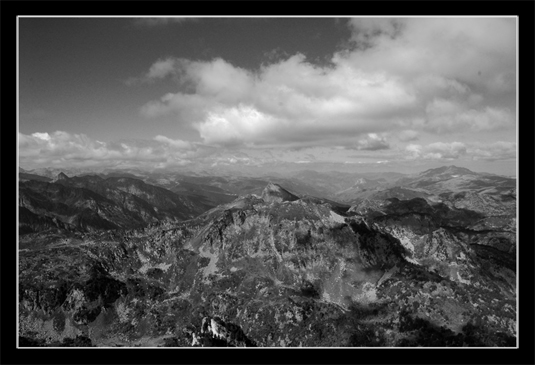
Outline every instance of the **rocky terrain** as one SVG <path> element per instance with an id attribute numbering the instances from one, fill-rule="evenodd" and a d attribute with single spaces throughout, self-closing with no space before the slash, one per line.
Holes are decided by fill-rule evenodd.
<path id="1" fill-rule="evenodd" d="M 142 181 L 122 177 L 94 178 L 63 178 L 52 183 L 32 180 L 20 182 L 19 233 L 19 346 L 120 346 L 317 347 L 516 346 L 516 189 L 490 176 L 487 185 L 461 191 L 445 189 L 445 181 L 458 178 L 449 168 L 420 175 L 419 179 L 405 180 L 401 193 L 420 191 L 422 195 L 400 197 L 385 191 L 349 206 L 271 182 L 255 193 L 247 192 L 226 203 L 211 207 L 208 202 L 203 212 L 166 219 L 187 197 L 175 198 Z M 130 218 L 138 198 L 156 213 L 135 227 L 119 223 Z M 100 217 L 117 226 L 85 230 L 83 222 L 93 222 Z M 419 186 L 424 178 L 433 182 L 424 192 Z M 73 212 L 79 219 L 61 220 Z"/>
<path id="2" fill-rule="evenodd" d="M 30 179 L 21 179 L 19 186 L 19 205 L 22 209 L 19 218 L 24 227 L 23 232 L 29 233 L 52 227 L 77 229 L 83 231 L 91 231 L 122 228 L 127 229 L 143 227 L 151 223 L 166 221 L 176 222 L 192 218 L 217 205 L 201 196 L 182 196 L 163 188 L 145 183 L 141 180 L 127 177 L 109 177 L 105 179 L 95 175 L 69 177 L 61 172 L 56 179 L 49 182 L 34 178 Z"/>

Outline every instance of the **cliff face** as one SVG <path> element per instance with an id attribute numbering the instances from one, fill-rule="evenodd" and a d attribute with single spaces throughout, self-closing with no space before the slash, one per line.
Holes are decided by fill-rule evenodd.
<path id="1" fill-rule="evenodd" d="M 73 341 L 100 346 L 461 346 L 515 346 L 515 273 L 508 255 L 473 247 L 452 230 L 442 227 L 425 201 L 399 202 L 369 216 L 336 213 L 331 204 L 312 199 L 301 199 L 276 185 L 269 185 L 260 196 L 250 195 L 210 210 L 194 219 L 175 224 L 157 224 L 141 230 L 97 232 L 84 236 L 44 237 L 38 249 L 28 244 L 20 253 L 20 329 L 23 342 L 43 345 L 64 345 Z"/>

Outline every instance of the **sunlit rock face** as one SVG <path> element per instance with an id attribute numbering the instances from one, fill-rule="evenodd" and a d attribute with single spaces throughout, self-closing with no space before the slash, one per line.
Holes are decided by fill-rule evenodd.
<path id="1" fill-rule="evenodd" d="M 269 183 L 263 191 L 261 196 L 263 200 L 267 203 L 275 202 L 292 201 L 298 200 L 299 198 L 281 187 L 281 186 L 277 184 Z"/>
<path id="2" fill-rule="evenodd" d="M 161 223 L 134 230 L 95 231 L 82 235 L 64 230 L 21 239 L 20 247 L 20 343 L 31 346 L 233 346 L 237 347 L 424 346 L 516 346 L 516 288 L 515 261 L 510 249 L 501 250 L 490 244 L 475 244 L 464 238 L 485 218 L 465 209 L 431 204 L 423 198 L 408 200 L 388 200 L 376 205 L 370 204 L 365 212 L 354 208 L 346 210 L 320 199 L 302 199 L 275 184 L 269 184 L 260 195 L 247 195 L 212 209 L 191 220 L 175 223 Z"/>

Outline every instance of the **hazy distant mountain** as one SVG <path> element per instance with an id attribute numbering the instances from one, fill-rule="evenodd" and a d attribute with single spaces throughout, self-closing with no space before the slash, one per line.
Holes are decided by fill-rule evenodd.
<path id="1" fill-rule="evenodd" d="M 486 188 L 495 189 L 498 191 L 504 191 L 516 187 L 516 180 L 501 176 L 483 173 L 476 173 L 465 168 L 461 168 L 454 166 L 448 166 L 439 168 L 427 170 L 415 176 L 402 178 L 396 181 L 395 184 L 400 186 L 412 188 L 421 188 L 434 193 L 439 193 L 447 191 L 465 191 L 470 190 L 475 191 L 479 191 Z"/>
<path id="2" fill-rule="evenodd" d="M 153 208 L 157 212 L 156 216 L 183 219 L 189 219 L 205 211 L 213 206 L 209 204 L 202 198 L 194 199 L 178 195 L 166 189 L 145 183 L 141 180 L 125 177 L 111 177 L 104 179 L 98 176 L 93 176 L 87 175 L 65 179 L 56 182 L 68 186 L 83 187 L 91 190 L 119 203 L 128 200 L 140 200 L 146 203 Z"/>
<path id="3" fill-rule="evenodd" d="M 105 179 L 95 175 L 77 176 L 69 178 L 65 173 L 59 173 L 53 184 L 35 180 L 21 182 L 19 186 L 19 205 L 39 216 L 57 219 L 67 224 L 72 225 L 83 231 L 107 229 L 144 227 L 148 224 L 163 221 L 178 221 L 192 218 L 217 205 L 207 201 L 203 196 L 181 196 L 162 188 L 147 184 L 140 180 L 123 177 L 112 177 Z M 45 228 L 50 226 L 44 223 Z"/>
<path id="4" fill-rule="evenodd" d="M 19 206 L 27 209 L 37 215 L 56 219 L 65 223 L 74 225 L 78 228 L 84 230 L 96 230 L 116 228 L 120 227 L 131 228 L 144 225 L 147 220 L 156 221 L 158 216 L 149 205 L 141 200 L 128 197 L 120 204 L 91 190 L 80 187 L 65 186 L 57 183 L 50 183 L 38 181 L 28 181 L 19 183 Z M 90 215 L 87 209 L 95 213 Z"/>
<path id="5" fill-rule="evenodd" d="M 33 180 L 49 182 L 53 180 L 51 178 L 39 175 L 22 172 L 19 172 L 19 180 L 23 181 L 28 180 Z"/>

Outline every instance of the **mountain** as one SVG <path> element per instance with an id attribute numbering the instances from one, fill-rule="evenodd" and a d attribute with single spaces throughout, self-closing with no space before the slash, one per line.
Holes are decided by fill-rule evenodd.
<path id="1" fill-rule="evenodd" d="M 310 184 L 294 179 L 285 178 L 274 176 L 267 176 L 264 178 L 254 178 L 239 176 L 187 176 L 178 174 L 173 176 L 168 176 L 164 178 L 160 175 L 153 175 L 145 179 L 145 182 L 164 187 L 180 195 L 202 197 L 214 205 L 224 204 L 236 199 L 239 195 L 256 194 L 261 194 L 264 188 L 270 181 L 276 184 L 282 185 L 291 190 L 296 192 L 300 195 L 323 196 L 323 191 Z"/>
<path id="2" fill-rule="evenodd" d="M 516 346 L 516 285 L 515 258 L 510 245 L 497 245 L 498 233 L 477 227 L 488 217 L 483 213 L 421 198 L 407 199 L 389 198 L 363 212 L 354 207 L 345 211 L 333 209 L 333 203 L 320 198 L 300 197 L 277 183 L 267 183 L 259 194 L 245 194 L 228 203 L 217 206 L 190 220 L 151 225 L 139 229 L 90 232 L 85 236 L 59 237 L 51 233 L 39 246 L 26 245 L 19 252 L 19 270 L 20 342 L 37 346 L 69 346 L 75 343 L 91 346 L 257 346 L 263 347 L 430 346 Z M 113 186 L 131 186 L 127 180 Z"/>
<path id="3" fill-rule="evenodd" d="M 36 232 L 39 228 L 48 229 L 56 226 L 45 222 L 47 218 L 59 220 L 70 227 L 83 231 L 124 228 L 128 229 L 147 226 L 152 223 L 168 221 L 178 221 L 192 218 L 217 205 L 201 196 L 181 196 L 163 188 L 147 184 L 140 180 L 126 177 L 110 177 L 105 179 L 96 175 L 90 175 L 69 177 L 63 173 L 59 173 L 53 183 L 35 180 L 21 181 L 19 187 L 19 205 L 32 213 L 45 219 L 41 225 L 31 224 L 31 232 Z M 36 220 L 25 211 L 24 215 L 21 219 L 21 223 L 25 224 L 24 219 Z M 24 228 L 21 232 L 27 232 L 29 228 Z"/>
<path id="4" fill-rule="evenodd" d="M 19 179 L 20 181 L 31 180 L 43 181 L 48 182 L 52 181 L 52 179 L 47 177 L 34 174 L 32 174 L 24 172 L 19 172 Z"/>
<path id="5" fill-rule="evenodd" d="M 22 235 L 26 234 L 33 233 L 45 230 L 56 230 L 56 232 L 60 232 L 63 230 L 71 231 L 76 229 L 68 223 L 64 223 L 56 218 L 52 218 L 48 216 L 39 215 L 34 213 L 30 210 L 23 206 L 19 206 L 19 234 Z"/>
<path id="6" fill-rule="evenodd" d="M 307 170 L 295 174 L 291 179 L 307 183 L 315 187 L 319 191 L 314 195 L 322 196 L 337 201 L 348 203 L 362 195 L 370 194 L 373 192 L 389 186 L 388 184 L 405 175 L 394 173 L 352 173 L 333 171 L 327 173 Z"/>
<path id="7" fill-rule="evenodd" d="M 437 168 L 427 170 L 419 174 L 422 176 L 440 176 L 453 177 L 463 175 L 477 175 L 477 174 L 466 168 L 454 166 L 453 164 L 449 166 L 445 166 Z"/>
<path id="8" fill-rule="evenodd" d="M 412 177 L 405 177 L 400 179 L 395 182 L 396 185 L 409 188 L 419 189 L 423 189 L 431 193 L 438 194 L 450 191 L 456 192 L 463 191 L 473 191 L 480 192 L 486 189 L 493 189 L 498 192 L 502 192 L 516 187 L 516 180 L 511 178 L 495 175 L 483 173 L 476 173 L 467 169 L 454 166 L 446 166 L 441 168 L 431 169 Z"/>
<path id="9" fill-rule="evenodd" d="M 299 199 L 297 196 L 289 192 L 277 184 L 269 183 L 265 188 L 262 193 L 261 198 L 266 202 L 279 202 L 294 201 Z"/>
<path id="10" fill-rule="evenodd" d="M 347 202 L 355 206 L 354 210 L 365 209 L 369 206 L 377 206 L 387 199 L 394 198 L 403 200 L 417 198 L 423 198 L 431 204 L 438 203 L 443 203 L 452 208 L 464 208 L 481 213 L 488 217 L 510 220 L 516 218 L 516 179 L 484 173 L 477 173 L 464 168 L 453 166 L 445 166 L 440 168 L 432 169 L 410 176 L 405 176 L 387 184 L 364 191 L 353 191 L 353 198 Z"/>
<path id="11" fill-rule="evenodd" d="M 57 181 L 64 181 L 69 180 L 69 178 L 65 173 L 61 172 L 60 172 L 57 177 L 54 181 L 56 182 Z"/>
<path id="12" fill-rule="evenodd" d="M 36 215 L 61 221 L 66 224 L 73 225 L 83 230 L 95 230 L 117 228 L 131 228 L 144 225 L 146 220 L 152 218 L 151 222 L 156 220 L 156 212 L 145 202 L 136 198 L 127 199 L 121 204 L 85 188 L 66 186 L 56 183 L 50 183 L 39 181 L 28 181 L 19 183 L 19 207 L 25 208 Z M 94 215 L 87 214 L 88 209 L 96 213 L 99 219 Z M 91 218 L 87 223 L 84 218 Z"/>
<path id="13" fill-rule="evenodd" d="M 88 175 L 84 176 L 79 176 L 68 179 L 63 179 L 56 182 L 65 186 L 82 187 L 93 191 L 118 203 L 122 203 L 126 200 L 140 200 L 152 207 L 160 218 L 167 217 L 173 219 L 186 219 L 191 218 L 205 211 L 213 206 L 207 203 L 202 197 L 195 199 L 181 196 L 163 188 L 145 183 L 141 180 L 127 177 L 109 177 L 105 179 L 95 175 Z"/>
<path id="14" fill-rule="evenodd" d="M 358 205 L 365 201 L 383 201 L 392 198 L 402 199 L 402 200 L 415 198 L 419 197 L 423 197 L 432 199 L 432 194 L 420 189 L 411 189 L 397 186 L 388 188 L 383 186 L 382 188 L 378 187 L 373 189 L 365 190 L 358 192 L 353 191 L 353 198 L 348 202 L 353 205 Z"/>

